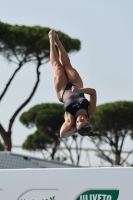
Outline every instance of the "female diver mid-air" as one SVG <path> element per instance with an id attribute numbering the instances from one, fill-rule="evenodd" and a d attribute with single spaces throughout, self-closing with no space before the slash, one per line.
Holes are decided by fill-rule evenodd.
<path id="1" fill-rule="evenodd" d="M 64 106 L 65 113 L 64 116 L 65 121 L 62 125 L 60 131 L 60 137 L 64 138 L 73 135 L 78 132 L 80 135 L 85 136 L 97 136 L 99 135 L 99 131 L 94 127 L 90 124 L 88 120 L 95 114 L 96 110 L 96 90 L 91 88 L 84 88 L 83 86 L 83 82 L 80 76 L 77 71 L 73 68 L 70 62 L 70 60 L 63 46 L 54 30 L 49 31 L 50 51 L 50 60 L 53 67 L 54 73 L 54 86 L 56 91 L 57 97 L 59 101 L 63 102 Z M 85 97 L 84 94 L 88 94 L 88 101 Z M 58 54 L 55 46 L 56 45 L 58 49 Z"/>

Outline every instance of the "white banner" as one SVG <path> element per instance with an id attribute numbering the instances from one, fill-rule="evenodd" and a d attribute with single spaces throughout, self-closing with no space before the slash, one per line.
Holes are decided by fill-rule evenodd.
<path id="1" fill-rule="evenodd" d="M 73 168 L 71 169 L 29 169 L 7 170 L 0 170 L 0 200 L 133 200 L 133 168 L 79 168 Z"/>

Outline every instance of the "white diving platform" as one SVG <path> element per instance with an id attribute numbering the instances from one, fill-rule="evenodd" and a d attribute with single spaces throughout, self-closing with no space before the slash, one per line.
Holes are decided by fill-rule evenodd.
<path id="1" fill-rule="evenodd" d="M 133 167 L 120 167 L 106 168 L 74 168 L 42 169 L 0 169 L 0 200 L 133 200 Z"/>

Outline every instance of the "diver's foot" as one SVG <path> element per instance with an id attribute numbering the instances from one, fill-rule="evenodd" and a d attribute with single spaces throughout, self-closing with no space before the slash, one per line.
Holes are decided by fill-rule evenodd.
<path id="1" fill-rule="evenodd" d="M 55 40 L 55 31 L 54 30 L 50 30 L 48 36 L 49 36 L 49 40 Z"/>
<path id="2" fill-rule="evenodd" d="M 55 33 L 55 45 L 58 46 L 59 41 L 59 37 L 57 33 Z"/>

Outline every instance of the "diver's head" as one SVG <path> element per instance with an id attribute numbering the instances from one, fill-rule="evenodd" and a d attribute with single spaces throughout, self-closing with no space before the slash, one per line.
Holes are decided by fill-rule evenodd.
<path id="1" fill-rule="evenodd" d="M 88 118 L 88 116 L 84 114 L 80 114 L 80 116 L 79 114 L 76 120 L 76 129 L 79 130 L 81 128 L 85 127 L 89 125 Z"/>

